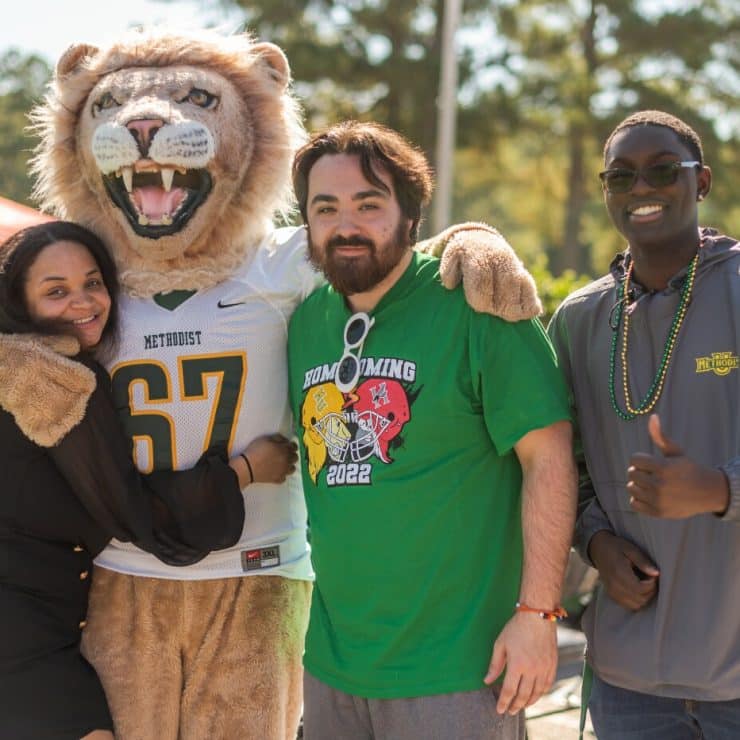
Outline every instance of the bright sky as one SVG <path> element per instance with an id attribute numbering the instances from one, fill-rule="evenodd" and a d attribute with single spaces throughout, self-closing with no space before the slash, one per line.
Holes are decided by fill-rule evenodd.
<path id="1" fill-rule="evenodd" d="M 217 6 L 215 2 L 191 0 L 178 0 L 174 2 L 160 2 L 150 0 L 14 0 L 12 10 L 6 10 L 0 23 L 0 53 L 13 46 L 27 53 L 37 53 L 44 57 L 53 65 L 70 44 L 80 42 L 103 44 L 114 39 L 131 26 L 161 24 L 180 29 L 189 29 L 222 24 L 226 31 L 233 31 L 239 23 L 239 16 L 216 9 L 204 10 L 210 6 Z"/>

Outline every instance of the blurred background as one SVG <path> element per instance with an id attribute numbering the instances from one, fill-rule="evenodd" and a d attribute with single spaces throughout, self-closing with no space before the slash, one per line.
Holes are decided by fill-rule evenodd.
<path id="1" fill-rule="evenodd" d="M 42 95 L 58 56 L 73 42 L 105 43 L 133 25 L 162 25 L 180 28 L 214 26 L 227 33 L 247 29 L 285 49 L 294 73 L 294 89 L 303 105 L 309 130 L 346 117 L 378 120 L 398 129 L 423 148 L 437 168 L 440 182 L 449 177 L 449 202 L 427 216 L 427 234 L 435 227 L 434 212 L 449 222 L 480 219 L 496 226 L 510 241 L 535 276 L 550 312 L 572 288 L 605 271 L 613 255 L 624 246 L 606 217 L 597 174 L 602 167 L 602 143 L 617 122 L 636 109 L 659 108 L 690 122 L 703 139 L 706 159 L 715 173 L 711 197 L 701 206 L 701 222 L 737 236 L 740 232 L 740 207 L 733 184 L 739 163 L 740 107 L 740 0 L 571 0 L 565 1 L 511 0 L 133 0 L 118 5 L 87 0 L 23 0 L 3 20 L 0 37 L 0 196 L 31 205 L 27 161 L 35 141 L 24 132 L 27 112 Z"/>

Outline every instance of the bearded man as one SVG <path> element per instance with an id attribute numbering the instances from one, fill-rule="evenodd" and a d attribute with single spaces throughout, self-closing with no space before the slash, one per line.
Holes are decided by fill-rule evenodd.
<path id="1" fill-rule="evenodd" d="M 439 261 L 411 249 L 433 184 L 425 156 L 397 133 L 376 124 L 346 122 L 313 137 L 295 156 L 293 183 L 309 236 L 311 260 L 329 280 L 296 310 L 289 328 L 289 392 L 302 443 L 302 464 L 316 580 L 304 661 L 304 728 L 306 739 L 455 738 L 467 740 L 524 738 L 523 709 L 538 699 L 553 680 L 557 659 L 554 620 L 563 613 L 558 603 L 575 513 L 575 481 L 567 396 L 545 333 L 537 320 L 508 322 L 472 311 L 460 290 L 446 291 L 439 281 Z M 506 678 L 500 686 L 495 683 L 506 666 Z"/>

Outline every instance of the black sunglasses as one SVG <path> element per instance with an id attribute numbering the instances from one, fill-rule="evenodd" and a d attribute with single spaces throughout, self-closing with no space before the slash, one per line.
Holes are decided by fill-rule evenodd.
<path id="1" fill-rule="evenodd" d="M 628 168 L 616 168 L 604 170 L 598 174 L 603 186 L 607 192 L 620 194 L 629 192 L 640 177 L 650 186 L 656 188 L 664 187 L 675 184 L 682 169 L 701 167 L 700 161 L 675 161 L 655 164 L 640 170 Z"/>

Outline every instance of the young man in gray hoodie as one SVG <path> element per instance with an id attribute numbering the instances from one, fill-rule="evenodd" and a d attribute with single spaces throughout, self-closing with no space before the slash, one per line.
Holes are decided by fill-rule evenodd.
<path id="1" fill-rule="evenodd" d="M 572 391 L 589 483 L 584 486 L 575 543 L 582 556 L 599 570 L 603 586 L 583 617 L 588 643 L 587 660 L 595 675 L 589 708 L 599 740 L 735 739 L 740 737 L 740 419 L 740 246 L 737 240 L 698 225 L 698 204 L 709 193 L 711 178 L 697 134 L 681 120 L 659 111 L 642 111 L 620 122 L 605 144 L 602 180 L 606 207 L 615 226 L 628 242 L 627 250 L 614 259 L 609 274 L 569 296 L 554 315 L 549 331 Z"/>

